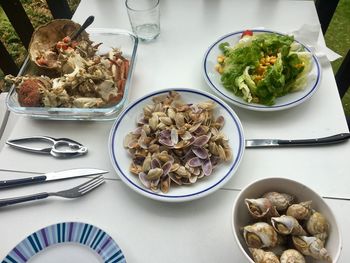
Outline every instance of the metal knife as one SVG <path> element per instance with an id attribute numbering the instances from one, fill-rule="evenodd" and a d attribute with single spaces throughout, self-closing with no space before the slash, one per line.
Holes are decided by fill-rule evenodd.
<path id="1" fill-rule="evenodd" d="M 277 139 L 249 139 L 245 140 L 246 145 L 244 146 L 247 148 L 274 147 L 280 147 L 303 146 L 315 146 L 332 144 L 344 142 L 350 138 L 350 133 L 342 133 L 326 137 L 310 139 L 285 140 Z"/>
<path id="2" fill-rule="evenodd" d="M 0 189 L 14 187 L 18 186 L 45 182 L 50 181 L 69 179 L 74 178 L 95 175 L 99 175 L 104 174 L 108 172 L 103 170 L 91 168 L 76 168 L 78 169 L 74 169 L 52 172 L 51 172 L 40 175 L 24 178 L 5 180 L 0 181 Z"/>

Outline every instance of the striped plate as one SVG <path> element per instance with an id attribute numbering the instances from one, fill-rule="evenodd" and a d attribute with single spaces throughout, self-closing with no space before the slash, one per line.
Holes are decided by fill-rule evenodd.
<path id="1" fill-rule="evenodd" d="M 73 243 L 77 243 L 87 247 L 98 254 L 103 262 L 108 263 L 113 263 L 117 262 L 119 263 L 126 262 L 125 258 L 121 250 L 115 241 L 104 231 L 92 225 L 78 222 L 65 222 L 46 227 L 30 235 L 20 243 L 3 259 L 2 263 L 19 263 L 26 262 L 36 254 L 53 245 L 69 242 Z"/>

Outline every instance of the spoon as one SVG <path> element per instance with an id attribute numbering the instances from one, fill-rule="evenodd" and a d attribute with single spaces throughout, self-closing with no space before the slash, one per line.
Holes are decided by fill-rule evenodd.
<path id="1" fill-rule="evenodd" d="M 94 16 L 89 16 L 85 21 L 81 27 L 77 30 L 73 32 L 70 38 L 71 38 L 71 41 L 76 39 L 86 28 L 92 24 L 94 20 Z"/>

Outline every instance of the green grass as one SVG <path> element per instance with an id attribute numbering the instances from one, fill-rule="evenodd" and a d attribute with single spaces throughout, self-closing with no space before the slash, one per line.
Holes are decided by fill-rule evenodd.
<path id="1" fill-rule="evenodd" d="M 330 25 L 325 35 L 326 43 L 329 48 L 340 54 L 344 57 L 350 48 L 350 0 L 340 0 L 337 8 Z M 350 91 L 349 89 L 343 98 L 342 101 L 345 114 L 350 116 Z M 342 59 L 332 62 L 333 71 L 336 73 L 340 65 L 341 65 Z M 325 0 L 330 1 L 332 0 Z"/>
<path id="2" fill-rule="evenodd" d="M 27 52 L 14 29 L 13 28 L 2 8 L 0 7 L 0 39 L 5 46 L 8 51 L 14 59 L 15 63 L 20 67 L 24 61 L 27 54 Z M 34 28 L 35 28 L 52 20 L 52 16 L 45 1 L 41 0 L 20 0 Z M 74 12 L 79 4 L 81 0 L 67 0 L 71 10 Z M 0 93 L 4 86 L 3 78 L 4 76 L 3 72 L 0 69 Z"/>

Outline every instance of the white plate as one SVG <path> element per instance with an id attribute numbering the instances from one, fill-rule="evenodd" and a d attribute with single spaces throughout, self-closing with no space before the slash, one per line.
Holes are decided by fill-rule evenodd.
<path id="1" fill-rule="evenodd" d="M 237 169 L 243 155 L 245 143 L 242 126 L 239 119 L 233 110 L 223 101 L 208 93 L 197 90 L 176 88 L 174 89 L 168 89 L 154 92 L 139 99 L 131 104 L 119 115 L 112 128 L 110 133 L 109 144 L 109 150 L 111 161 L 120 178 L 131 188 L 137 192 L 145 196 L 156 200 L 172 202 L 179 202 L 191 200 L 199 198 L 209 194 L 220 188 L 230 179 Z M 214 114 L 217 116 L 222 115 L 225 119 L 225 124 L 222 131 L 227 135 L 233 155 L 232 162 L 228 162 L 222 163 L 215 168 L 212 175 L 201 179 L 192 185 L 172 186 L 168 193 L 156 192 L 147 189 L 142 185 L 137 176 L 129 172 L 129 168 L 132 160 L 126 149 L 123 146 L 123 141 L 126 134 L 136 129 L 137 126 L 136 121 L 137 117 L 143 112 L 143 108 L 148 104 L 152 104 L 152 97 L 167 93 L 170 91 L 177 91 L 181 96 L 182 100 L 188 103 L 196 103 L 211 100 L 217 104 Z"/>
<path id="2" fill-rule="evenodd" d="M 227 101 L 243 108 L 259 111 L 274 111 L 287 109 L 298 105 L 309 99 L 316 91 L 319 85 L 321 77 L 321 69 L 320 64 L 316 56 L 312 53 L 312 68 L 308 76 L 308 85 L 299 91 L 287 94 L 275 100 L 275 104 L 271 106 L 267 106 L 259 104 L 246 102 L 242 98 L 235 95 L 230 91 L 223 87 L 221 83 L 221 76 L 214 68 L 217 63 L 217 57 L 223 53 L 219 49 L 219 45 L 223 42 L 228 42 L 231 46 L 236 44 L 239 40 L 243 31 L 239 31 L 237 32 L 231 33 L 221 37 L 209 47 L 205 54 L 203 62 L 203 73 L 206 81 L 213 91 L 214 91 L 221 97 Z M 252 30 L 254 34 L 269 33 L 276 33 L 281 35 L 285 35 L 276 31 L 264 30 Z M 301 43 L 303 45 L 305 49 L 311 53 L 310 49 Z"/>
<path id="3" fill-rule="evenodd" d="M 101 262 L 110 263 L 114 262 L 122 263 L 126 262 L 123 254 L 121 250 L 114 240 L 104 231 L 92 225 L 78 222 L 65 222 L 46 227 L 30 235 L 20 243 L 3 259 L 2 263 L 20 263 L 29 261 L 32 262 L 82 262 L 90 263 L 95 262 Z"/>

